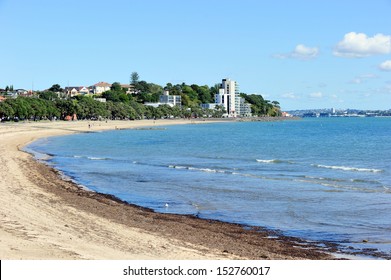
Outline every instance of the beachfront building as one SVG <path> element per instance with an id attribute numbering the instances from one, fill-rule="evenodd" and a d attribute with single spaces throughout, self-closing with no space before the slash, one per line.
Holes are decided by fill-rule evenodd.
<path id="1" fill-rule="evenodd" d="M 215 110 L 217 105 L 219 104 L 213 103 L 207 103 L 205 104 L 201 104 L 201 106 L 204 110 L 205 109 Z"/>
<path id="2" fill-rule="evenodd" d="M 239 96 L 238 86 L 236 82 L 227 78 L 228 79 L 223 79 L 221 84 L 220 85 L 219 90 L 217 94 L 215 94 L 215 103 L 218 105 L 222 105 L 227 112 L 227 116 L 230 117 L 236 117 L 237 115 L 237 108 L 238 102 L 235 100 L 240 97 Z"/>
<path id="3" fill-rule="evenodd" d="M 157 106 L 164 105 L 168 105 L 171 107 L 177 106 L 181 106 L 181 96 L 179 95 L 171 95 L 170 96 L 169 91 L 165 90 L 162 95 L 159 96 L 159 102 L 157 103 L 145 102 L 144 104 L 148 106 L 159 107 Z"/>
<path id="4" fill-rule="evenodd" d="M 240 102 L 237 104 L 239 104 L 238 108 L 239 108 L 238 112 L 238 116 L 243 117 L 251 117 L 252 115 L 251 108 L 251 104 L 247 103 L 243 97 L 240 97 L 236 99 Z"/>
<path id="5" fill-rule="evenodd" d="M 223 107 L 226 112 L 225 117 L 251 117 L 251 105 L 246 102 L 244 98 L 240 97 L 239 92 L 239 88 L 238 84 L 234 81 L 227 78 L 222 80 L 222 82 L 219 87 L 219 90 L 217 94 L 215 94 L 215 103 L 205 104 L 201 104 L 201 107 L 207 109 L 215 109 L 217 105 Z"/>
<path id="6" fill-rule="evenodd" d="M 160 103 L 165 104 L 172 104 L 172 106 L 181 106 L 181 96 L 179 95 L 170 95 L 168 90 L 165 90 L 163 93 L 163 95 L 160 95 L 159 100 Z"/>

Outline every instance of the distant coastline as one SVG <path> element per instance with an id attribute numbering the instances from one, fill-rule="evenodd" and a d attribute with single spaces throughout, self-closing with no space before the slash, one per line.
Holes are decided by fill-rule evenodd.
<path id="1" fill-rule="evenodd" d="M 369 110 L 347 109 L 336 109 L 333 108 L 329 109 L 318 109 L 296 110 L 292 110 L 286 111 L 290 114 L 294 116 L 307 118 L 322 117 L 320 118 L 331 117 L 391 117 L 391 110 Z"/>

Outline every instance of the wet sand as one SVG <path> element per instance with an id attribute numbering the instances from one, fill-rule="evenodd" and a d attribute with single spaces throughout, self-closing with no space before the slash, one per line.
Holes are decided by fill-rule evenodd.
<path id="1" fill-rule="evenodd" d="M 192 216 L 156 213 L 148 209 L 126 203 L 108 195 L 87 191 L 70 181 L 63 180 L 57 171 L 34 160 L 30 154 L 23 152 L 21 148 L 32 141 L 45 137 L 112 129 L 128 129 L 149 126 L 197 123 L 189 120 L 142 120 L 144 121 L 70 122 L 8 123 L 0 125 L 0 259 L 227 259 L 329 259 L 333 257 L 314 245 L 304 244 L 301 240 L 282 236 L 275 232 L 271 232 L 261 228 L 245 228 L 240 225 L 201 219 Z"/>

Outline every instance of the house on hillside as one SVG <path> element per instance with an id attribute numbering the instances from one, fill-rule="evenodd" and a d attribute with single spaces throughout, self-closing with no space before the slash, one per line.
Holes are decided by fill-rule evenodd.
<path id="1" fill-rule="evenodd" d="M 96 84 L 95 83 L 92 87 L 91 85 L 92 93 L 95 94 L 102 94 L 102 93 L 110 90 L 112 85 L 106 82 L 100 82 Z"/>
<path id="2" fill-rule="evenodd" d="M 64 90 L 65 94 L 71 97 L 75 96 L 79 94 L 78 89 L 80 87 L 65 87 Z"/>
<path id="3" fill-rule="evenodd" d="M 126 94 L 135 94 L 137 93 L 134 88 L 134 85 L 128 84 L 121 84 L 121 88 L 126 90 Z"/>
<path id="4" fill-rule="evenodd" d="M 83 86 L 77 86 L 73 87 L 65 87 L 64 91 L 66 95 L 70 96 L 71 97 L 78 95 L 82 95 L 87 94 L 89 93 L 89 89 Z"/>
<path id="5" fill-rule="evenodd" d="M 17 96 L 19 96 L 28 95 L 30 91 L 23 89 L 17 89 L 13 91 Z"/>
<path id="6" fill-rule="evenodd" d="M 23 89 L 14 89 L 16 90 L 9 91 L 8 90 L 7 95 L 13 98 L 17 98 L 19 96 L 30 96 L 32 95 L 32 91 L 30 91 Z"/>

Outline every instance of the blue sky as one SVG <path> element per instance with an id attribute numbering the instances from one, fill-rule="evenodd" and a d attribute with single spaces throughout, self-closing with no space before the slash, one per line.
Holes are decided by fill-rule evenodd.
<path id="1" fill-rule="evenodd" d="M 346 0 L 313 1 L 309 0 L 292 1 L 230 0 L 167 0 L 163 1 L 145 0 L 122 0 L 100 1 L 67 0 L 61 1 L 39 0 L 0 0 L 0 88 L 11 85 L 17 88 L 40 90 L 45 89 L 56 83 L 65 86 L 91 85 L 100 81 L 128 83 L 131 72 L 138 72 L 141 79 L 163 85 L 169 82 L 205 85 L 211 86 L 220 82 L 222 78 L 230 78 L 239 82 L 241 92 L 261 94 L 267 99 L 280 101 L 282 109 L 332 108 L 391 109 L 391 0 L 354 1 Z"/>

